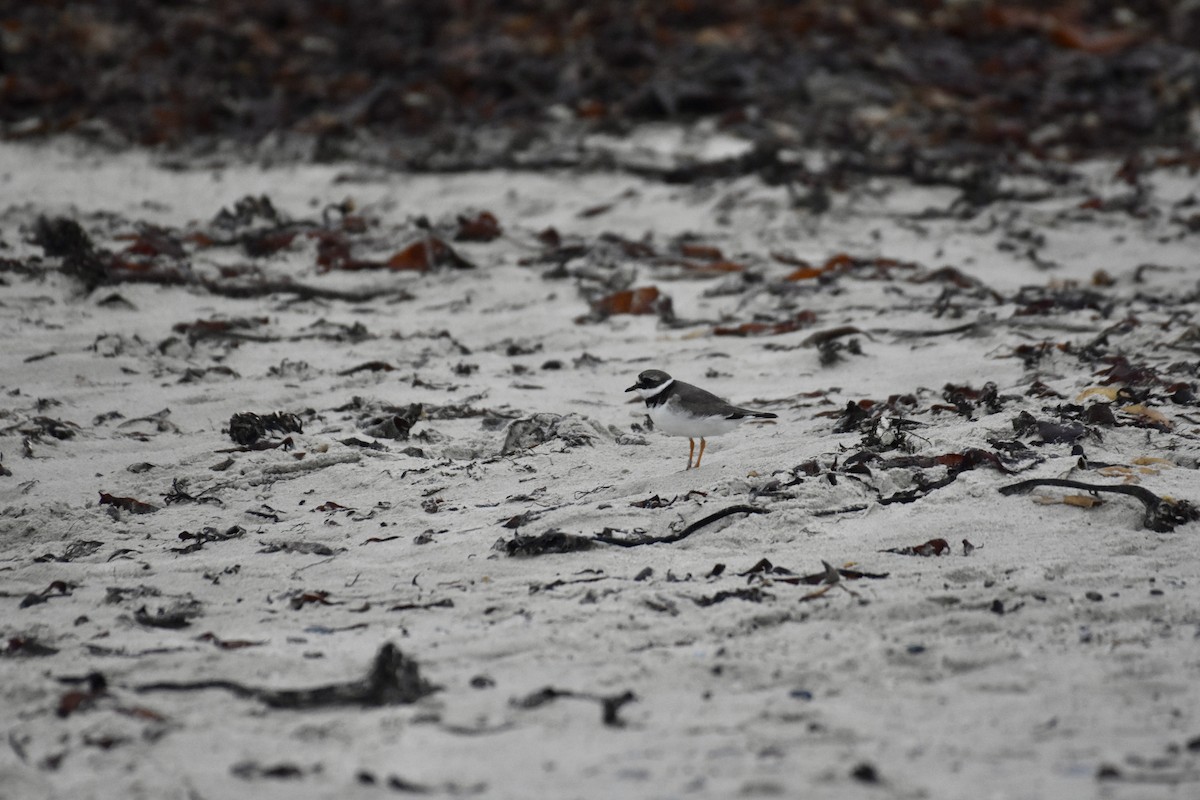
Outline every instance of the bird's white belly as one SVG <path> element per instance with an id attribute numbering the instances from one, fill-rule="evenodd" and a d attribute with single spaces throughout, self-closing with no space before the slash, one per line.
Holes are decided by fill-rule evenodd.
<path id="1" fill-rule="evenodd" d="M 741 420 L 733 420 L 722 417 L 697 417 L 680 413 L 670 402 L 660 406 L 648 408 L 648 413 L 656 428 L 666 434 L 675 436 L 700 437 L 709 437 L 728 433 L 738 426 Z"/>

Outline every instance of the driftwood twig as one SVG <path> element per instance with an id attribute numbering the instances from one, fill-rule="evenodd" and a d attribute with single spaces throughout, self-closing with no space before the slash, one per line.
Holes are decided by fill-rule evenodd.
<path id="1" fill-rule="evenodd" d="M 1024 493 L 1041 486 L 1049 486 L 1073 489 L 1095 493 L 1106 492 L 1129 495 L 1139 500 L 1145 507 L 1143 527 L 1158 532 L 1169 532 L 1174 530 L 1177 525 L 1200 519 L 1200 510 L 1186 500 L 1171 500 L 1157 495 L 1141 486 L 1131 485 L 1097 485 L 1066 479 L 1044 478 L 1046 479 L 1032 479 L 1002 487 L 998 490 L 1005 495 Z"/>
<path id="2" fill-rule="evenodd" d="M 768 510 L 760 507 L 744 505 L 734 505 L 709 515 L 693 523 L 677 533 L 670 534 L 663 536 L 643 536 L 632 538 L 616 537 L 606 534 L 597 534 L 594 539 L 602 543 L 625 547 L 631 547 L 649 544 L 677 542 L 689 536 L 702 528 L 727 516 L 738 513 L 757 514 L 771 513 Z"/>

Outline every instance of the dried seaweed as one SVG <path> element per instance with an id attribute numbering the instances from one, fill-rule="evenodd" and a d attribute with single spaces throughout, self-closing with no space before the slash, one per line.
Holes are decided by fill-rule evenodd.
<path id="1" fill-rule="evenodd" d="M 66 597 L 71 596 L 77 584 L 61 580 L 54 580 L 46 588 L 40 592 L 26 594 L 19 605 L 19 608 L 23 609 L 42 604 L 55 597 Z"/>
<path id="2" fill-rule="evenodd" d="M 632 289 L 625 289 L 597 298 L 591 302 L 589 314 L 577 318 L 576 323 L 599 322 L 615 315 L 657 315 L 663 322 L 670 323 L 675 321 L 673 302 L 670 296 L 662 292 L 656 286 L 646 286 Z"/>
<path id="3" fill-rule="evenodd" d="M 673 543 L 686 538 L 702 528 L 728 516 L 741 513 L 752 514 L 763 514 L 770 513 L 768 509 L 754 506 L 740 505 L 734 505 L 711 514 L 689 525 L 677 533 L 659 536 L 616 537 L 606 533 L 596 534 L 594 540 L 602 543 L 624 547 L 632 547 L 660 543 Z"/>
<path id="4" fill-rule="evenodd" d="M 578 552 L 591 549 L 595 544 L 591 538 L 555 530 L 551 530 L 535 536 L 527 536 L 517 535 L 508 540 L 500 540 L 497 546 L 510 556 L 519 557 L 527 557 L 558 553 Z"/>
<path id="5" fill-rule="evenodd" d="M 223 689 L 237 696 L 257 700 L 273 708 L 304 710 L 348 706 L 371 707 L 412 704 L 441 689 L 422 678 L 417 662 L 406 656 L 394 644 L 388 643 L 379 649 L 365 678 L 344 683 L 337 683 L 306 689 L 274 689 L 248 686 L 239 682 L 223 680 L 210 680 L 175 682 L 169 681 L 138 684 L 132 688 L 139 692 L 172 691 L 198 691 L 212 689 Z"/>
<path id="6" fill-rule="evenodd" d="M 230 420 L 228 429 L 231 439 L 240 445 L 249 446 L 254 444 L 271 432 L 303 433 L 303 423 L 297 415 L 286 412 L 273 412 L 263 416 L 250 412 L 241 412 L 233 415 Z"/>
<path id="7" fill-rule="evenodd" d="M 131 497 L 123 497 L 115 496 L 105 492 L 99 492 L 99 505 L 109 505 L 122 510 L 135 514 L 148 514 L 156 512 L 160 510 L 158 507 Z"/>
<path id="8" fill-rule="evenodd" d="M 630 691 L 615 695 L 603 695 L 559 689 L 549 686 L 521 698 L 510 701 L 514 707 L 522 709 L 535 709 L 554 701 L 566 698 L 592 701 L 600 704 L 603 724 L 610 727 L 624 727 L 625 723 L 618 715 L 622 707 L 637 700 L 636 695 Z"/>
<path id="9" fill-rule="evenodd" d="M 192 598 L 186 597 L 175 600 L 171 605 L 157 608 L 152 614 L 144 604 L 134 612 L 134 621 L 141 625 L 148 627 L 174 629 L 188 627 L 193 619 L 202 614 L 202 603 Z"/>
<path id="10" fill-rule="evenodd" d="M 912 556 L 939 556 L 951 552 L 951 547 L 945 539 L 937 538 L 916 545 L 896 547 L 881 550 L 880 552 Z"/>
<path id="11" fill-rule="evenodd" d="M 593 446 L 600 437 L 600 432 L 594 423 L 577 414 L 562 415 L 549 413 L 538 413 L 526 418 L 514 420 L 508 427 L 500 452 L 501 455 L 511 455 L 537 446 L 552 440 L 560 441 L 568 447 Z"/>
<path id="12" fill-rule="evenodd" d="M 100 541 L 78 539 L 68 545 L 59 557 L 50 552 L 33 560 L 36 562 L 69 562 L 92 555 L 102 547 L 104 543 Z"/>
<path id="13" fill-rule="evenodd" d="M 5 647 L 0 653 L 0 657 L 45 657 L 54 655 L 59 652 L 58 648 L 49 645 L 32 636 L 18 636 L 10 636 Z"/>
<path id="14" fill-rule="evenodd" d="M 173 553 L 188 554 L 200 551 L 209 542 L 221 542 L 243 537 L 246 533 L 245 529 L 238 525 L 234 525 L 222 532 L 211 526 L 207 526 L 197 533 L 182 531 L 177 538 L 182 541 L 190 541 L 191 543 L 179 548 L 170 548 Z"/>
<path id="15" fill-rule="evenodd" d="M 408 440 L 413 426 L 426 415 L 422 404 L 414 403 L 383 416 L 371 416 L 364 419 L 359 423 L 364 433 L 370 436 L 378 438 L 384 438 L 402 441 Z"/>
<path id="16" fill-rule="evenodd" d="M 1098 206 L 1139 212 L 1145 171 L 1194 163 L 1188 116 L 1200 100 L 1193 43 L 1200 32 L 1200 14 L 1173 2 L 1139 3 L 1120 16 L 1107 3 L 949 4 L 933 13 L 919 0 L 863 0 L 846 9 L 813 0 L 726 4 L 648 4 L 630 0 L 602 0 L 581 13 L 565 5 L 538 9 L 488 3 L 467 14 L 404 0 L 397 11 L 362 0 L 350 0 L 331 15 L 324 7 L 300 6 L 281 16 L 273 5 L 249 7 L 220 1 L 200 15 L 168 3 L 121 16 L 104 4 L 85 3 L 72 15 L 27 3 L 8 19 L 7 71 L 17 77 L 0 92 L 0 127 L 6 137 L 42 136 L 72 130 L 109 142 L 209 146 L 212 138 L 258 145 L 269 136 L 274 148 L 320 161 L 358 157 L 425 170 L 484 168 L 560 169 L 565 166 L 622 164 L 631 172 L 679 184 L 756 174 L 769 184 L 786 186 L 796 208 L 815 215 L 831 207 L 830 195 L 857 178 L 884 175 L 955 187 L 961 195 L 946 213 L 967 216 L 997 201 L 1037 199 L 1038 191 L 1015 189 L 1004 179 L 1021 170 L 1058 184 L 1068 172 L 1048 161 L 1170 147 L 1156 159 L 1130 158 L 1119 174 L 1133 192 Z M 705 117 L 749 139 L 749 151 L 725 158 L 648 161 L 567 144 L 652 121 L 690 122 Z M 284 224 L 266 198 L 244 198 L 221 222 L 271 228 Z M 795 141 L 827 153 L 819 170 L 791 157 Z M 80 36 L 81 17 L 95 26 L 118 26 L 120 39 Z M 617 197 L 588 210 L 601 214 L 621 203 Z M 114 57 L 113 46 L 139 55 L 137 62 Z M 328 46 L 311 47 L 313 30 Z"/>
<path id="17" fill-rule="evenodd" d="M 6 434 L 16 431 L 33 441 L 40 441 L 44 435 L 60 441 L 64 441 L 74 438 L 81 430 L 80 426 L 72 422 L 39 415 L 0 429 L 0 434 Z"/>
<path id="18" fill-rule="evenodd" d="M 1108 492 L 1132 496 L 1144 505 L 1143 527 L 1156 532 L 1171 532 L 1178 526 L 1200 519 L 1200 509 L 1188 501 L 1161 497 L 1140 486 L 1132 485 L 1103 485 L 1089 484 L 1073 480 L 1045 478 L 1027 480 L 999 488 L 1000 494 L 1009 495 L 1028 492 L 1035 488 L 1046 486 L 1075 489 L 1088 492 Z"/>
<path id="19" fill-rule="evenodd" d="M 755 586 L 732 590 L 723 590 L 710 595 L 692 598 L 693 602 L 700 607 L 708 607 L 732 599 L 737 599 L 756 603 L 760 603 L 765 599 L 774 597 L 769 593 L 763 591 L 761 587 Z"/>
<path id="20" fill-rule="evenodd" d="M 89 292 L 109 280 L 109 266 L 104 255 L 97 251 L 91 239 L 77 221 L 67 218 L 53 218 L 39 217 L 34 227 L 33 242 L 42 247 L 47 256 L 62 259 L 61 271 L 81 282 Z"/>

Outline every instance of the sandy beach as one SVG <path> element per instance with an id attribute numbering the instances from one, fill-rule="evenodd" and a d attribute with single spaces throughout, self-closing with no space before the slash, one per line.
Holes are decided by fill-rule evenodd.
<path id="1" fill-rule="evenodd" d="M 1200 502 L 1195 178 L 1182 166 L 1146 166 L 1133 189 L 1110 160 L 1075 164 L 1070 181 L 1014 176 L 1006 198 L 971 207 L 955 189 L 871 178 L 816 216 L 753 176 L 679 186 L 616 170 L 415 174 L 346 163 L 268 167 L 232 162 L 179 167 L 138 151 L 113 154 L 56 142 L 0 145 L 0 629 L 0 798 L 449 797 L 1184 798 L 1200 783 L 1200 568 L 1188 503 Z M 702 468 L 685 470 L 687 441 L 649 428 L 644 405 L 622 390 L 652 367 L 778 418 L 709 441 Z M 667 134 L 652 126 L 625 141 L 623 158 L 652 158 Z M 1069 483 L 1001 490 L 1041 478 Z"/>

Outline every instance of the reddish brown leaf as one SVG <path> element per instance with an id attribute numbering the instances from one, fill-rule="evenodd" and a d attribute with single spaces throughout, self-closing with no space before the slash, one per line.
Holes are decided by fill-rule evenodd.
<path id="1" fill-rule="evenodd" d="M 1005 29 L 1029 29 L 1038 30 L 1044 28 L 1047 20 L 1046 16 L 1034 10 L 1017 7 L 1006 4 L 988 4 L 984 10 L 984 16 L 987 22 L 993 27 Z"/>
<path id="2" fill-rule="evenodd" d="M 342 230 L 352 233 L 362 233 L 366 232 L 368 225 L 367 221 L 364 217 L 353 215 L 347 215 L 342 218 L 341 223 Z"/>
<path id="3" fill-rule="evenodd" d="M 165 255 L 177 258 L 181 258 L 186 254 L 180 242 L 173 233 L 156 227 L 147 227 L 137 233 L 118 235 L 116 239 L 130 242 L 125 251 L 128 254 L 150 257 Z"/>
<path id="4" fill-rule="evenodd" d="M 1141 34 L 1131 31 L 1092 32 L 1068 23 L 1055 25 L 1050 34 L 1050 38 L 1056 45 L 1096 55 L 1110 55 L 1127 49 L 1142 39 Z"/>
<path id="5" fill-rule="evenodd" d="M 436 237 L 425 237 L 415 242 L 393 255 L 386 263 L 387 268 L 398 271 L 405 270 L 426 271 L 439 266 L 452 266 L 460 268 L 469 268 L 473 265 L 461 257 L 448 244 Z"/>
<path id="6" fill-rule="evenodd" d="M 814 267 L 801 261 L 798 269 L 786 276 L 784 280 L 795 281 L 812 279 L 835 272 L 843 272 L 855 267 L 857 260 L 845 253 L 838 253 L 828 259 L 825 264 L 820 267 Z M 888 259 L 875 259 L 876 266 L 891 266 Z"/>
<path id="7" fill-rule="evenodd" d="M 342 604 L 328 600 L 329 592 L 325 591 L 316 591 L 312 592 L 306 592 L 296 596 L 291 599 L 290 604 L 291 608 L 298 610 L 309 604 L 316 604 L 328 606 Z"/>
<path id="8" fill-rule="evenodd" d="M 805 260 L 786 253 L 775 251 L 770 252 L 772 258 L 781 263 L 789 266 L 800 267 L 809 267 L 813 266 L 809 262 Z"/>
<path id="9" fill-rule="evenodd" d="M 63 694 L 61 698 L 56 712 L 59 717 L 66 717 L 75 712 L 89 707 L 95 701 L 95 696 L 92 692 L 76 690 L 72 690 Z"/>
<path id="10" fill-rule="evenodd" d="M 765 334 L 771 332 L 774 326 L 766 323 L 761 323 L 754 322 L 750 323 L 743 323 L 733 327 L 725 326 L 719 326 L 713 329 L 713 334 L 720 336 L 752 336 Z"/>
<path id="11" fill-rule="evenodd" d="M 826 273 L 825 268 L 807 267 L 802 267 L 785 276 L 784 280 L 795 281 L 814 279 Z"/>
<path id="12" fill-rule="evenodd" d="M 1061 399 L 1066 397 L 1041 381 L 1034 381 L 1026 391 L 1026 395 L 1046 398 L 1047 397 Z"/>
<path id="13" fill-rule="evenodd" d="M 99 672 L 90 674 L 80 681 L 70 681 L 84 683 L 87 688 L 73 689 L 66 692 L 61 696 L 56 712 L 59 717 L 66 717 L 75 712 L 87 709 L 92 706 L 97 699 L 107 694 L 107 682 L 104 676 Z"/>
<path id="14" fill-rule="evenodd" d="M 945 539 L 937 538 L 928 541 L 918 545 L 885 549 L 880 552 L 914 556 L 937 556 L 950 552 L 950 546 Z"/>
<path id="15" fill-rule="evenodd" d="M 244 247 L 248 255 L 252 257 L 264 257 L 272 255 L 290 246 L 298 234 L 297 230 L 270 230 L 245 238 Z"/>
<path id="16" fill-rule="evenodd" d="M 679 247 L 680 254 L 686 257 L 714 261 L 724 261 L 724 256 L 721 250 L 715 247 L 688 243 L 681 243 Z"/>
<path id="17" fill-rule="evenodd" d="M 118 497 L 104 492 L 100 492 L 99 504 L 104 505 L 111 505 L 134 514 L 147 514 L 159 511 L 158 507 L 143 502 L 131 497 Z"/>
<path id="18" fill-rule="evenodd" d="M 724 274 L 744 271 L 745 267 L 738 263 L 722 259 L 713 261 L 683 261 L 683 265 L 689 273 L 696 275 L 711 275 Z"/>
<path id="19" fill-rule="evenodd" d="M 576 105 L 576 114 L 579 119 L 601 119 L 608 116 L 608 107 L 602 102 L 592 99 L 582 100 Z"/>
<path id="20" fill-rule="evenodd" d="M 342 269 L 346 263 L 351 261 L 349 242 L 341 232 L 325 230 L 309 231 L 308 237 L 318 239 L 317 265 L 323 270 Z"/>
<path id="21" fill-rule="evenodd" d="M 623 290 L 604 297 L 592 303 L 593 311 L 605 317 L 613 315 L 623 314 L 640 315 L 658 313 L 660 297 L 664 297 L 655 285 L 628 290 Z"/>
<path id="22" fill-rule="evenodd" d="M 1142 36 L 1134 31 L 1093 32 L 1085 29 L 1077 22 L 1076 8 L 1069 4 L 1046 13 L 1038 10 L 1021 8 L 1006 4 L 989 4 L 984 13 L 985 19 L 994 27 L 1018 30 L 1030 30 L 1042 32 L 1056 45 L 1097 55 L 1110 55 L 1126 49 L 1141 40 Z"/>
<path id="23" fill-rule="evenodd" d="M 483 211 L 473 218 L 458 216 L 459 227 L 455 237 L 455 241 L 470 241 L 489 242 L 502 235 L 502 230 L 496 217 L 489 212 Z"/>
<path id="24" fill-rule="evenodd" d="M 1014 471 L 1010 469 L 1002 462 L 997 454 L 978 448 L 970 448 L 960 453 L 948 453 L 935 458 L 936 462 L 949 468 L 956 473 L 976 468 L 980 466 L 989 465 L 1001 472 L 1007 474 L 1014 474 Z"/>

